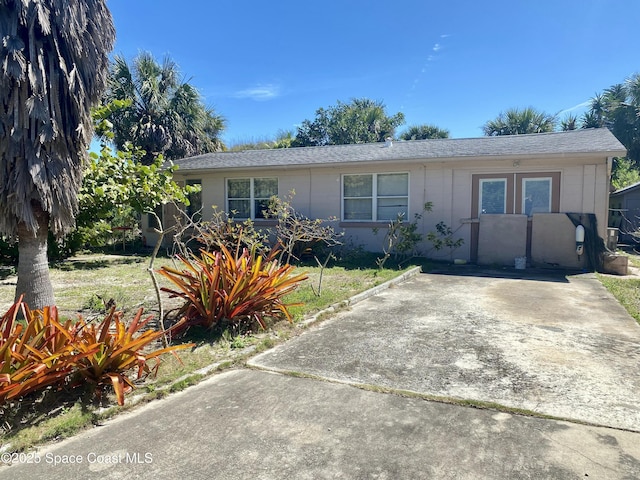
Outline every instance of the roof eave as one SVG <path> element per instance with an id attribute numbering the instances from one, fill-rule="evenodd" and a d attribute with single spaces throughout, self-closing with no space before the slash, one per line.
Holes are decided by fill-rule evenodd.
<path id="1" fill-rule="evenodd" d="M 189 168 L 178 167 L 177 172 L 181 174 L 200 174 L 215 171 L 234 171 L 255 170 L 259 171 L 270 170 L 281 170 L 295 168 L 304 169 L 377 165 L 385 163 L 419 163 L 423 164 L 438 163 L 458 163 L 472 160 L 477 161 L 483 160 L 504 161 L 528 159 L 532 160 L 578 158 L 584 158 L 605 159 L 611 157 L 617 157 L 626 155 L 626 150 L 608 150 L 610 151 L 587 152 L 540 153 L 501 154 L 479 155 L 464 155 L 449 157 L 418 157 L 383 159 L 360 161 L 330 162 L 302 163 L 298 164 L 272 165 L 214 166 L 209 167 Z"/>

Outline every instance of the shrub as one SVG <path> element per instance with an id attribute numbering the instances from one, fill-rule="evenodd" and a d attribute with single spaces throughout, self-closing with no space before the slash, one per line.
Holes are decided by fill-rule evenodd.
<path id="1" fill-rule="evenodd" d="M 414 214 L 414 219 L 408 223 L 404 217 L 404 213 L 399 213 L 396 218 L 390 221 L 384 240 L 383 251 L 384 255 L 376 260 L 378 267 L 382 269 L 386 261 L 393 255 L 404 259 L 421 254 L 426 256 L 433 250 L 439 251 L 444 248 L 448 248 L 452 251 L 460 247 L 464 241 L 462 238 L 454 239 L 453 236 L 455 232 L 441 220 L 436 226 L 436 230 L 428 232 L 426 236 L 418 231 L 418 223 L 423 217 L 424 213 L 432 211 L 432 202 L 428 202 L 424 204 L 422 212 Z M 426 251 L 421 252 L 418 248 L 419 244 L 425 239 L 432 244 L 431 248 Z M 377 234 L 379 229 L 374 228 L 372 233 Z"/>
<path id="2" fill-rule="evenodd" d="M 176 350 L 193 347 L 193 344 L 185 344 L 158 349 L 147 353 L 142 352 L 162 336 L 163 332 L 144 328 L 152 318 L 152 315 L 141 321 L 143 311 L 141 307 L 127 328 L 122 320 L 122 312 L 117 312 L 113 306 L 100 325 L 88 324 L 81 318 L 74 328 L 73 348 L 80 353 L 76 366 L 80 375 L 89 382 L 96 385 L 96 393 L 99 398 L 103 389 L 107 384 L 112 384 L 119 405 L 124 405 L 124 394 L 136 387 L 125 373 L 137 367 L 137 378 L 157 372 L 160 363 L 159 356 L 170 351 L 174 356 Z M 147 362 L 155 358 L 155 365 L 152 370 Z M 182 323 L 178 323 L 173 328 L 180 328 Z"/>
<path id="3" fill-rule="evenodd" d="M 173 346 L 142 353 L 164 333 L 151 329 L 141 332 L 151 318 L 141 321 L 141 308 L 127 329 L 122 321 L 122 313 L 112 309 L 99 326 L 87 324 L 81 317 L 77 323 L 67 320 L 63 325 L 58 318 L 58 312 L 55 306 L 33 311 L 19 298 L 0 320 L 0 404 L 19 398 L 52 385 L 63 384 L 75 373 L 96 385 L 96 393 L 100 395 L 104 386 L 110 383 L 114 389 L 119 405 L 124 405 L 124 394 L 133 388 L 133 384 L 126 375 L 127 371 L 138 367 L 138 377 L 157 371 L 160 354 L 190 347 L 194 344 Z M 147 362 L 152 359 L 157 360 L 153 371 Z"/>
<path id="4" fill-rule="evenodd" d="M 195 230 L 193 237 L 196 241 L 203 245 L 203 248 L 208 251 L 218 251 L 222 245 L 230 251 L 246 248 L 250 250 L 255 248 L 261 253 L 266 253 L 269 241 L 267 235 L 260 230 L 255 228 L 254 223 L 249 219 L 245 220 L 241 223 L 234 220 L 225 212 L 219 210 L 214 205 L 212 217 L 210 221 L 195 223 L 193 226 Z"/>
<path id="5" fill-rule="evenodd" d="M 295 289 L 300 282 L 308 277 L 304 274 L 290 276 L 294 267 L 288 264 L 282 265 L 276 258 L 279 252 L 275 249 L 265 258 L 257 252 L 257 245 L 250 250 L 245 248 L 241 254 L 233 256 L 224 245 L 220 245 L 220 250 L 216 252 L 201 250 L 200 256 L 178 257 L 185 269 L 181 270 L 165 266 L 159 272 L 173 283 L 177 288 L 173 289 L 165 287 L 161 290 L 168 292 L 172 298 L 179 297 L 187 301 L 179 313 L 185 316 L 189 325 L 203 325 L 211 329 L 224 321 L 236 326 L 243 322 L 255 320 L 262 328 L 266 328 L 266 317 L 284 317 L 291 321 L 288 308 L 294 304 L 284 304 L 283 296 Z"/>
<path id="6" fill-rule="evenodd" d="M 69 331 L 70 321 L 63 326 L 58 321 L 57 309 L 54 307 L 32 312 L 20 297 L 5 314 L 0 321 L 0 404 L 59 383 L 63 383 L 74 367 L 75 362 L 81 355 L 74 354 Z M 94 353 L 95 347 L 86 348 L 86 354 Z M 19 314 L 23 318 L 18 320 Z"/>
<path id="7" fill-rule="evenodd" d="M 319 219 L 311 219 L 296 211 L 291 204 L 296 191 L 291 191 L 289 195 L 283 199 L 276 196 L 271 197 L 268 208 L 264 213 L 267 218 L 275 218 L 277 222 L 274 233 L 278 244 L 282 247 L 281 260 L 286 256 L 286 263 L 290 262 L 292 258 L 298 261 L 306 252 L 313 253 L 313 249 L 319 246 L 330 248 L 342 245 L 342 238 L 345 232 L 336 232 L 332 226 L 326 224 L 327 220 Z M 330 217 L 329 221 L 335 220 Z"/>

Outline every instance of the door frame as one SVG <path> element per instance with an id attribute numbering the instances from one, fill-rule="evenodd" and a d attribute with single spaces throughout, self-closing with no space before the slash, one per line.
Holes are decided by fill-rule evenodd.
<path id="1" fill-rule="evenodd" d="M 550 213 L 558 213 L 560 208 L 560 192 L 561 172 L 557 171 L 552 172 L 546 171 L 536 172 L 519 173 L 515 172 L 482 174 L 472 174 L 472 186 L 471 213 L 470 218 L 472 219 L 471 230 L 470 261 L 477 264 L 478 254 L 479 224 L 480 215 L 479 211 L 480 189 L 480 180 L 506 180 L 506 207 L 505 214 L 522 214 L 522 206 L 523 180 L 530 178 L 551 178 L 551 209 Z M 529 217 L 527 224 L 527 257 L 531 259 L 532 217 Z"/>

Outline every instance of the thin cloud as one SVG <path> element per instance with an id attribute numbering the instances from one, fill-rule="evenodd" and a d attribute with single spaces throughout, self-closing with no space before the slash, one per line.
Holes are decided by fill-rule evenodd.
<path id="1" fill-rule="evenodd" d="M 411 97 L 413 92 L 417 89 L 418 83 L 419 85 L 421 79 L 426 75 L 429 65 L 433 62 L 438 60 L 441 55 L 440 51 L 445 47 L 440 43 L 435 43 L 432 47 L 432 52 L 434 53 L 428 55 L 426 60 L 416 77 L 413 81 L 407 93 L 407 97 Z M 442 34 L 438 37 L 442 39 L 448 38 L 452 35 L 449 34 Z"/>
<path id="2" fill-rule="evenodd" d="M 266 85 L 260 85 L 235 92 L 233 96 L 236 98 L 244 99 L 246 98 L 251 99 L 257 101 L 266 101 L 274 99 L 280 96 L 280 87 L 277 85 L 270 84 Z"/>
<path id="3" fill-rule="evenodd" d="M 586 101 L 569 108 L 563 110 L 558 113 L 558 115 L 562 115 L 576 110 L 580 110 L 584 108 L 589 107 L 591 104 L 591 99 Z"/>

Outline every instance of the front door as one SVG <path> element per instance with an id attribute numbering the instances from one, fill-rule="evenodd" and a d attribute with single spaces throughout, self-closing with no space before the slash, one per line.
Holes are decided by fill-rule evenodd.
<path id="1" fill-rule="evenodd" d="M 478 243 L 480 228 L 479 222 L 482 214 L 524 214 L 528 216 L 526 237 L 527 241 L 527 257 L 531 258 L 531 250 L 532 214 L 541 213 L 559 212 L 560 186 L 560 172 L 534 172 L 526 173 L 476 174 L 472 176 L 472 195 L 471 218 L 475 220 L 472 224 L 471 233 L 471 262 L 478 262 Z"/>

